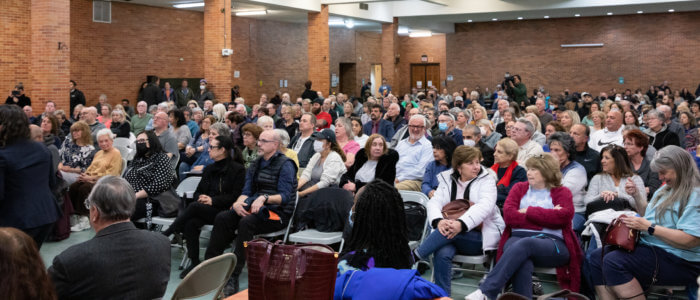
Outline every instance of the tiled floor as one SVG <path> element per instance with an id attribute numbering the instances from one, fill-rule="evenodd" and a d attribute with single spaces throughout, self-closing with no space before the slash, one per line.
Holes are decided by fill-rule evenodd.
<path id="1" fill-rule="evenodd" d="M 93 230 L 87 230 L 82 232 L 72 233 L 68 239 L 58 242 L 48 242 L 44 243 L 41 249 L 41 255 L 47 267 L 50 266 L 54 257 L 69 247 L 76 244 L 83 242 L 92 238 L 95 234 Z M 481 275 L 476 274 L 472 275 L 469 274 L 464 277 L 459 279 L 453 280 L 452 295 L 452 299 L 463 299 L 464 296 L 475 290 L 479 280 L 481 279 Z M 166 293 L 163 299 L 170 299 L 174 291 L 181 280 L 179 277 L 180 271 L 178 267 L 184 253 L 181 249 L 174 247 L 171 250 L 171 274 Z M 246 289 L 248 285 L 246 269 L 240 277 L 240 285 L 241 289 Z M 556 284 L 543 283 L 545 293 L 557 290 Z M 430 279 L 430 271 L 423 275 L 425 278 Z M 457 285 L 459 284 L 467 284 L 472 286 Z M 206 299 L 205 296 L 200 299 Z M 554 279 L 551 276 L 549 279 Z"/>

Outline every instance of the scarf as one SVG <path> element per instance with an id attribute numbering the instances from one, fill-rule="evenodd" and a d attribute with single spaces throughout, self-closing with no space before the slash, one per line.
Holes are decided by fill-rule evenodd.
<path id="1" fill-rule="evenodd" d="M 518 165 L 516 161 L 512 161 L 510 165 L 508 167 L 505 173 L 502 178 L 498 181 L 497 186 L 499 185 L 503 185 L 507 187 L 509 186 L 513 171 Z M 498 173 L 499 165 L 500 164 L 494 164 L 491 168 L 496 174 Z"/>

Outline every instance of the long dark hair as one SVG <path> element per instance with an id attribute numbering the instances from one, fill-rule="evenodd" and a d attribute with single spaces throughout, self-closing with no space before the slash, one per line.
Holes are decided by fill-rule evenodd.
<path id="1" fill-rule="evenodd" d="M 28 120 L 22 109 L 15 105 L 0 105 L 0 149 L 17 142 L 30 139 L 30 133 Z"/>
<path id="2" fill-rule="evenodd" d="M 374 259 L 376 267 L 403 269 L 409 269 L 412 265 L 411 251 L 408 246 L 408 238 L 403 201 L 398 191 L 391 185 L 381 180 L 376 179 L 363 187 L 359 193 L 354 208 L 354 222 L 352 233 L 344 252 L 356 251 L 357 260 L 349 261 L 352 266 L 354 261 L 360 264 L 367 261 L 361 257 Z"/>
<path id="3" fill-rule="evenodd" d="M 438 149 L 444 151 L 446 156 L 447 166 L 451 166 L 452 156 L 457 146 L 453 139 L 451 137 L 443 136 L 439 136 L 433 137 L 432 142 L 433 149 Z"/>
<path id="4" fill-rule="evenodd" d="M 0 228 L 0 273 L 7 276 L 0 276 L 0 294 L 3 298 L 10 299 L 36 299 L 40 300 L 51 299 L 56 299 L 55 290 L 51 282 L 36 245 L 33 239 L 23 232 L 17 229 L 8 227 Z"/>
<path id="5" fill-rule="evenodd" d="M 632 168 L 630 165 L 629 158 L 625 149 L 618 145 L 614 144 L 610 144 L 602 149 L 600 153 L 601 160 L 605 152 L 609 152 L 614 161 L 614 165 L 615 167 L 612 176 L 616 177 L 620 179 L 624 177 L 630 177 L 634 175 Z"/>
<path id="6" fill-rule="evenodd" d="M 215 138 L 219 143 L 219 146 L 225 149 L 230 155 L 226 159 L 232 159 L 233 161 L 243 165 L 244 161 L 240 150 L 236 149 L 235 145 L 230 137 L 224 135 L 220 135 Z"/>
<path id="7" fill-rule="evenodd" d="M 169 115 L 174 117 L 176 120 L 176 121 L 175 127 L 179 127 L 178 128 L 184 125 L 186 125 L 186 120 L 184 114 L 181 110 L 174 109 L 169 112 Z"/>
<path id="8" fill-rule="evenodd" d="M 155 154 L 164 152 L 164 150 L 157 136 L 153 130 L 148 130 L 141 133 L 146 134 L 148 140 L 149 146 L 149 148 L 147 152 L 143 154 L 143 157 L 150 157 Z M 137 157 L 139 157 L 138 154 L 137 152 Z"/>

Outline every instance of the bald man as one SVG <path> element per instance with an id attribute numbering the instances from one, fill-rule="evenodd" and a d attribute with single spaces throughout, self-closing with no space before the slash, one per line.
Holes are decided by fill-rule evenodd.
<path id="1" fill-rule="evenodd" d="M 167 113 L 161 111 L 155 114 L 153 118 L 153 130 L 157 136 L 164 150 L 170 159 L 173 166 L 176 164 L 179 158 L 179 154 L 178 143 L 172 131 L 169 127 L 169 118 Z"/>
<path id="2" fill-rule="evenodd" d="M 591 135 L 588 143 L 589 147 L 599 152 L 606 146 L 613 144 L 623 146 L 623 120 L 622 113 L 618 110 L 611 110 L 607 115 L 605 123 L 606 127 L 602 130 L 597 131 Z"/>

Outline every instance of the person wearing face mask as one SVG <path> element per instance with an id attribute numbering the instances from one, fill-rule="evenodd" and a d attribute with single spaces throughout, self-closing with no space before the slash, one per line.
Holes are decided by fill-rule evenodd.
<path id="1" fill-rule="evenodd" d="M 452 156 L 451 169 L 441 172 L 438 176 L 439 185 L 432 199 L 428 201 L 427 210 L 427 216 L 433 231 L 414 252 L 416 259 L 428 259 L 429 255 L 434 255 L 434 273 L 435 283 L 449 294 L 451 290 L 451 278 L 452 260 L 455 254 L 468 255 L 480 255 L 487 251 L 496 250 L 501 233 L 506 227 L 496 205 L 497 194 L 495 178 L 480 164 L 482 157 L 480 152 L 476 147 L 458 146 Z M 444 218 L 441 212 L 444 206 L 456 199 L 461 199 L 475 203 L 464 214 L 453 220 Z"/>
<path id="2" fill-rule="evenodd" d="M 353 192 L 357 191 L 366 184 L 376 179 L 380 179 L 390 184 L 393 182 L 396 172 L 396 163 L 398 162 L 399 156 L 396 151 L 387 147 L 386 140 L 380 134 L 373 134 L 368 139 L 364 148 L 359 150 L 356 154 L 354 163 L 341 178 L 340 185 L 343 189 Z"/>
<path id="3" fill-rule="evenodd" d="M 447 137 L 452 138 L 457 146 L 464 144 L 463 137 L 463 132 L 455 127 L 455 119 L 453 115 L 448 112 L 446 113 L 441 113 L 438 117 L 438 127 L 440 134 Z"/>
<path id="4" fill-rule="evenodd" d="M 207 81 L 206 79 L 202 79 L 200 80 L 199 91 L 194 95 L 194 99 L 196 99 L 200 107 L 204 105 L 204 101 L 209 100 L 215 100 L 213 92 L 210 91 L 207 86 Z"/>
<path id="5" fill-rule="evenodd" d="M 146 131 L 139 134 L 136 139 L 136 155 L 124 177 L 136 193 L 136 209 L 131 217 L 132 220 L 137 220 L 147 216 L 147 211 L 149 210 L 148 199 L 150 200 L 152 216 L 161 215 L 169 215 L 177 211 L 178 202 L 160 203 L 153 198 L 169 189 L 175 179 L 175 175 L 170 166 L 169 158 L 164 150 L 156 134 L 152 131 Z"/>
<path id="6" fill-rule="evenodd" d="M 481 130 L 475 125 L 467 125 L 466 129 L 463 134 L 464 136 L 464 145 L 478 148 L 481 151 L 483 159 L 481 162 L 484 166 L 488 168 L 492 166 L 494 162 L 494 150 L 483 142 L 482 139 Z"/>
<path id="7" fill-rule="evenodd" d="M 501 134 L 493 131 L 494 129 L 493 123 L 485 119 L 479 121 L 476 125 L 479 126 L 480 131 L 482 134 L 482 139 L 483 143 L 493 149 L 498 141 L 502 138 Z"/>
<path id="8" fill-rule="evenodd" d="M 325 129 L 321 131 L 313 133 L 311 137 L 314 139 L 313 146 L 315 153 L 308 162 L 307 166 L 301 174 L 298 185 L 299 197 L 303 197 L 320 189 L 331 186 L 338 186 L 342 175 L 346 173 L 347 169 L 344 163 L 346 159 L 345 154 L 336 141 L 336 137 L 334 131 L 329 129 Z"/>

